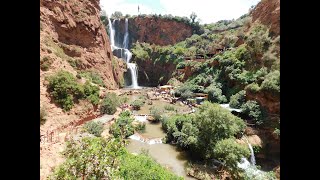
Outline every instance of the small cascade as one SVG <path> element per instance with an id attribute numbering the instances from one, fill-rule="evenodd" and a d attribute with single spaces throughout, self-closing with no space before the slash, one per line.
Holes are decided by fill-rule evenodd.
<path id="1" fill-rule="evenodd" d="M 256 163 L 253 149 L 251 145 L 245 135 L 244 137 L 249 147 L 251 153 L 250 160 L 252 165 L 255 166 Z"/>
<path id="2" fill-rule="evenodd" d="M 137 133 L 134 134 L 128 137 L 131 139 L 136 140 L 141 142 L 146 143 L 150 145 L 157 144 L 161 144 L 162 142 L 162 138 L 155 138 L 149 139 L 144 137 Z"/>
<path id="3" fill-rule="evenodd" d="M 135 63 L 127 63 L 127 65 L 130 70 L 132 79 L 132 83 L 131 88 L 136 89 L 139 87 L 137 81 L 137 76 L 138 72 L 137 71 L 137 67 Z"/>
<path id="4" fill-rule="evenodd" d="M 256 163 L 253 149 L 247 138 L 244 136 L 245 139 L 249 147 L 251 154 L 250 161 L 252 162 L 249 162 L 246 158 L 242 158 L 240 162 L 239 164 L 238 162 L 238 167 L 244 170 L 247 176 L 251 179 L 266 179 L 266 172 L 259 170 L 255 165 Z"/>
<path id="5" fill-rule="evenodd" d="M 127 64 L 127 66 L 130 72 L 132 85 L 128 86 L 128 87 L 134 89 L 138 89 L 140 88 L 138 84 L 138 69 L 135 63 L 130 63 L 130 61 L 132 57 L 132 53 L 128 50 L 129 46 L 129 39 L 128 24 L 128 20 L 126 17 L 125 22 L 125 32 L 122 44 L 120 43 L 119 42 L 119 32 L 117 36 L 115 27 L 118 21 L 121 22 L 118 20 L 114 19 L 112 23 L 110 19 L 108 17 L 110 37 L 111 47 L 111 48 L 114 54 L 118 57 L 123 59 Z"/>
<path id="6" fill-rule="evenodd" d="M 141 122 L 147 122 L 147 116 L 140 116 L 136 115 L 135 118 L 136 121 Z"/>

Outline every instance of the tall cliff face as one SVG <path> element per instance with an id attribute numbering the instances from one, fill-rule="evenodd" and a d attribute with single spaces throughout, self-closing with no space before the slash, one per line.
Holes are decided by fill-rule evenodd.
<path id="1" fill-rule="evenodd" d="M 192 36 L 193 31 L 191 26 L 182 22 L 177 22 L 179 21 L 165 19 L 157 17 L 143 17 L 137 16 L 139 17 L 129 18 L 128 20 L 129 42 L 129 49 L 131 44 L 136 42 L 136 41 L 159 45 L 163 46 L 168 45 L 172 45 L 176 43 L 184 40 L 187 38 Z M 125 19 L 121 19 L 117 20 L 111 19 L 116 32 L 115 37 L 116 42 L 123 42 L 125 31 Z"/>
<path id="2" fill-rule="evenodd" d="M 168 20 L 160 18 L 146 17 L 138 17 L 130 20 L 129 22 L 132 28 L 128 28 L 131 30 L 132 36 L 134 38 L 140 42 L 144 42 L 152 44 L 152 43 L 163 46 L 166 45 L 172 45 L 176 43 L 184 40 L 192 35 L 192 27 L 182 22 L 178 22 L 173 20 Z"/>
<path id="3" fill-rule="evenodd" d="M 113 75 L 112 69 L 111 52 L 109 40 L 105 30 L 100 20 L 100 9 L 98 0 L 73 0 L 63 1 L 41 0 L 40 3 L 40 58 L 47 56 L 54 60 L 53 64 L 48 72 L 53 72 L 57 70 L 64 69 L 68 70 L 73 73 L 77 70 L 83 70 L 92 69 L 98 72 L 101 76 L 109 89 L 113 89 L 118 88 L 118 83 L 119 79 Z M 46 74 L 42 70 L 40 74 Z"/>
<path id="4" fill-rule="evenodd" d="M 40 100 L 41 106 L 46 106 L 47 116 L 47 122 L 40 129 L 45 129 L 52 125 L 59 124 L 63 124 L 71 120 L 77 119 L 87 115 L 85 112 L 95 112 L 93 107 L 86 107 L 80 102 L 68 113 L 62 111 L 62 109 L 53 103 L 47 91 L 47 82 L 45 78 L 61 70 L 70 71 L 75 77 L 80 71 L 87 70 L 94 71 L 100 75 L 107 88 L 101 91 L 108 89 L 117 89 L 123 79 L 123 62 L 113 59 L 108 36 L 104 27 L 100 19 L 100 13 L 99 0 L 63 0 L 59 1 L 53 0 L 40 0 Z"/>
<path id="5" fill-rule="evenodd" d="M 251 13 L 252 18 L 253 22 L 258 21 L 267 26 L 270 27 L 270 33 L 275 36 L 278 36 L 280 33 L 280 0 L 262 0 L 262 1 L 257 4 L 257 5 Z"/>

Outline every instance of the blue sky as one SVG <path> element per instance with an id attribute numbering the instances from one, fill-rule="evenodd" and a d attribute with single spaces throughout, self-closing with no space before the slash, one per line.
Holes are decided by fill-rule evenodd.
<path id="1" fill-rule="evenodd" d="M 200 20 L 201 23 L 212 23 L 221 20 L 227 20 L 236 19 L 247 12 L 252 5 L 256 5 L 260 0 L 100 0 L 100 4 L 102 5 L 102 9 L 106 10 L 107 14 L 110 15 L 115 11 L 119 11 L 124 14 L 137 15 L 138 13 L 138 4 L 140 8 L 140 13 L 145 14 L 171 14 L 175 16 L 185 16 L 189 17 L 192 12 L 195 12 Z"/>

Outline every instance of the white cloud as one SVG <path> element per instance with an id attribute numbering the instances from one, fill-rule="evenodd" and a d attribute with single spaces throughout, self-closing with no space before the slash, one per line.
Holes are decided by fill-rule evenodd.
<path id="1" fill-rule="evenodd" d="M 165 14 L 166 13 L 179 16 L 185 16 L 189 17 L 191 12 L 195 12 L 201 20 L 201 23 L 210 23 L 215 22 L 221 20 L 226 20 L 235 19 L 248 12 L 251 5 L 255 5 L 260 0 L 195 0 L 160 0 L 160 2 L 166 10 Z"/>
<path id="2" fill-rule="evenodd" d="M 138 4 L 136 3 L 128 3 L 124 0 L 100 0 L 100 5 L 102 5 L 102 9 L 106 11 L 107 15 L 109 15 L 109 16 L 116 11 L 120 11 L 124 15 L 128 14 L 133 15 L 137 15 L 138 13 Z M 149 7 L 142 4 L 139 4 L 140 11 L 144 13 L 145 14 L 149 14 L 153 13 L 152 9 Z"/>
<path id="3" fill-rule="evenodd" d="M 163 7 L 164 11 L 160 14 L 171 14 L 175 16 L 188 16 L 194 11 L 201 20 L 201 23 L 210 23 L 215 22 L 221 20 L 228 20 L 235 19 L 248 12 L 251 5 L 257 4 L 261 0 L 158 0 Z M 138 3 L 127 3 L 126 0 L 100 0 L 100 4 L 103 6 L 102 9 L 106 10 L 107 14 L 110 15 L 116 11 L 120 11 L 124 14 L 138 15 Z M 140 11 L 144 13 L 144 14 L 159 13 L 157 9 L 153 9 L 149 6 L 144 5 L 140 0 L 139 3 Z"/>

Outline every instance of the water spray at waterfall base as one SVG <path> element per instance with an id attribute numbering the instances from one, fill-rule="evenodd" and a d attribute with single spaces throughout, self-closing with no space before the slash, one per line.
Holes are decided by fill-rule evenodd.
<path id="1" fill-rule="evenodd" d="M 115 26 L 116 20 L 115 18 L 111 24 L 111 22 L 110 18 L 108 18 L 109 26 L 109 30 L 111 47 L 112 51 L 116 50 L 120 50 L 119 58 L 122 58 L 126 63 L 131 76 L 131 80 L 132 84 L 127 88 L 138 89 L 142 88 L 138 85 L 138 68 L 136 64 L 134 63 L 130 63 L 130 61 L 132 57 L 132 53 L 128 50 L 129 46 L 129 39 L 128 24 L 128 20 L 126 17 L 125 22 L 125 31 L 124 38 L 122 43 L 115 41 L 116 31 Z"/>

